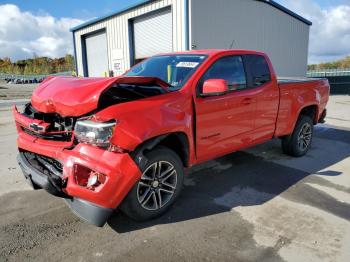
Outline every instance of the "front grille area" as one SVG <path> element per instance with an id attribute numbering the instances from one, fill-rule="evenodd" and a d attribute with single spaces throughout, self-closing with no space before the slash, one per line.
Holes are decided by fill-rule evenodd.
<path id="1" fill-rule="evenodd" d="M 23 127 L 21 127 L 22 131 L 34 137 L 40 138 L 45 140 L 49 140 L 63 142 L 68 142 L 72 141 L 72 132 L 54 133 L 39 133 Z"/>
<path id="2" fill-rule="evenodd" d="M 48 129 L 44 132 L 39 132 L 30 128 L 29 126 L 21 126 L 21 130 L 31 136 L 46 140 L 56 141 L 63 142 L 71 142 L 73 139 L 73 129 L 77 118 L 71 117 L 63 117 L 58 114 L 54 113 L 45 113 L 39 112 L 32 107 L 30 103 L 25 106 L 24 112 L 22 114 L 26 117 L 32 119 L 43 121 L 44 123 L 49 124 Z"/>

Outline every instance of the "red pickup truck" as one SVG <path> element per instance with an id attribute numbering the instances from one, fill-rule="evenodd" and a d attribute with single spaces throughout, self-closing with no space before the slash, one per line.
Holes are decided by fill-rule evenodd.
<path id="1" fill-rule="evenodd" d="M 20 113 L 15 106 L 13 110 L 18 132 L 19 163 L 28 182 L 36 189 L 44 188 L 50 193 L 65 199 L 75 214 L 97 226 L 103 226 L 117 208 L 131 218 L 137 220 L 145 220 L 161 215 L 172 205 L 179 195 L 183 185 L 184 169 L 199 163 L 276 138 L 281 138 L 283 152 L 296 157 L 304 156 L 310 147 L 313 134 L 313 126 L 324 121 L 329 94 L 329 85 L 326 79 L 286 79 L 278 80 L 269 59 L 264 53 L 242 50 L 200 50 L 196 51 L 158 55 L 145 60 L 120 77 L 112 78 L 90 78 L 56 77 L 47 78 L 34 92 L 30 101 Z"/>

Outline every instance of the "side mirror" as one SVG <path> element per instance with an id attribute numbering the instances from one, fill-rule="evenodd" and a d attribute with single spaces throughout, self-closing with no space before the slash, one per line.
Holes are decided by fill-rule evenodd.
<path id="1" fill-rule="evenodd" d="M 217 96 L 226 94 L 229 91 L 227 82 L 223 79 L 208 79 L 210 80 L 206 80 L 203 84 L 203 88 L 201 96 Z"/>

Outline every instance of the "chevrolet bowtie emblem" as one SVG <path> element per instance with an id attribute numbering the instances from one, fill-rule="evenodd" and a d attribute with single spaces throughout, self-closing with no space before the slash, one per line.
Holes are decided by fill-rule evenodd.
<path id="1" fill-rule="evenodd" d="M 30 128 L 37 132 L 40 131 L 44 131 L 44 127 L 39 125 L 35 123 L 31 123 L 29 126 Z"/>

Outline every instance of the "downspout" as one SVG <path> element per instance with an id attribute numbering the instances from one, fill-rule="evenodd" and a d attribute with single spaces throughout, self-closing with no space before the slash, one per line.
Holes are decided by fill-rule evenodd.
<path id="1" fill-rule="evenodd" d="M 76 32 L 72 31 L 73 41 L 74 57 L 75 68 L 76 76 L 78 76 L 78 73 L 77 60 L 76 46 L 75 39 L 75 33 Z"/>
<path id="2" fill-rule="evenodd" d="M 189 50 L 189 0 L 184 0 L 185 4 L 185 10 L 184 15 L 185 13 L 185 19 L 184 17 L 185 21 L 185 49 L 188 50 Z"/>
<path id="3" fill-rule="evenodd" d="M 135 49 L 134 38 L 133 21 L 134 20 L 130 19 L 128 21 L 128 28 L 129 46 L 129 57 L 130 61 L 129 68 L 130 68 L 135 65 Z"/>

